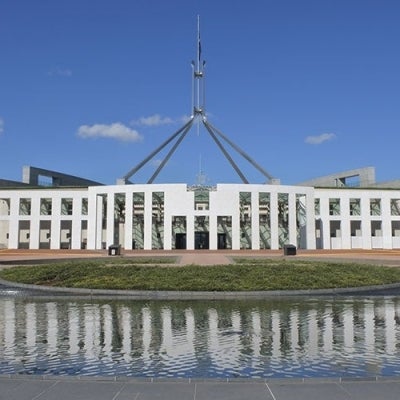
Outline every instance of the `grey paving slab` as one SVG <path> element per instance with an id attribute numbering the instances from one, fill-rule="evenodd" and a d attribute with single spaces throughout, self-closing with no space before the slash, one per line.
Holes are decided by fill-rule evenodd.
<path id="1" fill-rule="evenodd" d="M 215 383 L 210 383 L 206 382 L 196 384 L 196 395 L 195 400 L 241 400 L 245 399 L 258 400 L 274 400 L 274 399 L 265 383 L 241 382 L 221 383 L 223 382 Z"/>
<path id="2" fill-rule="evenodd" d="M 390 400 L 400 400 L 400 382 L 366 382 L 358 383 L 343 383 L 342 385 L 344 389 L 351 395 L 351 400 L 375 400 L 379 399 Z"/>
<path id="3" fill-rule="evenodd" d="M 170 382 L 172 383 L 127 383 L 115 399 L 116 400 L 155 400 L 159 399 L 166 400 L 195 400 L 195 384 Z"/>
<path id="4" fill-rule="evenodd" d="M 19 379 L 0 379 L 0 400 L 30 400 L 40 396 L 40 395 L 48 390 L 58 382 L 54 381 L 28 380 Z"/>
<path id="5" fill-rule="evenodd" d="M 295 384 L 289 383 L 287 384 L 284 383 L 280 384 L 268 384 L 268 385 L 272 392 L 275 400 L 352 400 L 351 395 L 338 384 L 334 383 L 305 383 Z"/>
<path id="6" fill-rule="evenodd" d="M 93 380 L 95 381 L 57 381 L 57 384 L 50 388 L 35 400 L 89 400 L 93 399 L 100 400 L 111 400 L 115 399 L 124 386 L 124 383 L 120 382 L 101 382 Z"/>

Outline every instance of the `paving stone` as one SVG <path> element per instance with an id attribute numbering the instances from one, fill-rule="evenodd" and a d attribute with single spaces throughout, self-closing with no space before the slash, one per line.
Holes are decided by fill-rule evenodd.
<path id="1" fill-rule="evenodd" d="M 195 400 L 195 384 L 170 382 L 172 383 L 138 383 L 126 384 L 115 400 L 155 400 L 159 399 L 164 400 Z"/>
<path id="2" fill-rule="evenodd" d="M 379 399 L 390 400 L 400 400 L 400 382 L 364 382 L 362 383 L 343 383 L 342 385 L 344 389 L 351 395 L 351 400 L 375 400 Z"/>
<path id="3" fill-rule="evenodd" d="M 313 383 L 293 384 L 290 383 L 286 384 L 268 384 L 276 400 L 352 400 L 349 394 L 339 384 L 333 383 L 319 383 L 311 384 Z"/>
<path id="4" fill-rule="evenodd" d="M 243 382 L 239 382 L 235 383 L 205 383 L 197 384 L 196 389 L 196 395 L 195 400 L 241 400 L 245 399 L 258 400 L 274 400 L 266 384 L 264 383 L 255 383 L 251 382 L 247 383 Z"/>

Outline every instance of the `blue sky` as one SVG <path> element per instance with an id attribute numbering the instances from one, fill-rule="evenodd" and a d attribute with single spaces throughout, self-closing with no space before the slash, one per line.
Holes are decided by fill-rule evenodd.
<path id="1" fill-rule="evenodd" d="M 192 78 L 191 62 L 196 56 L 197 14 L 201 19 L 202 56 L 206 61 L 206 110 L 208 120 L 284 184 L 294 184 L 311 178 L 344 170 L 368 166 L 376 166 L 378 181 L 400 178 L 400 2 L 396 0 L 182 0 L 1 0 L 0 6 L 0 178 L 20 181 L 23 164 L 64 172 L 109 184 L 114 183 L 180 127 L 184 118 L 191 114 Z M 182 182 L 193 184 L 201 167 L 209 183 L 241 182 L 204 129 L 192 129 L 155 182 Z M 158 155 L 132 179 L 137 182 L 147 182 L 165 152 Z M 264 178 L 233 152 L 234 158 L 252 183 L 264 182 Z"/>

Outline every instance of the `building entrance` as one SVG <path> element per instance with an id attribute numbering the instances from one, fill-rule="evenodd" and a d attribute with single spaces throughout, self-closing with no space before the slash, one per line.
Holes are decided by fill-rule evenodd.
<path id="1" fill-rule="evenodd" d="M 218 233 L 218 249 L 226 249 L 227 246 L 226 245 L 227 240 L 226 235 L 225 233 Z"/>
<path id="2" fill-rule="evenodd" d="M 209 249 L 209 232 L 195 232 L 195 249 Z"/>
<path id="3" fill-rule="evenodd" d="M 175 248 L 178 249 L 186 249 L 186 233 L 176 233 L 175 240 Z"/>

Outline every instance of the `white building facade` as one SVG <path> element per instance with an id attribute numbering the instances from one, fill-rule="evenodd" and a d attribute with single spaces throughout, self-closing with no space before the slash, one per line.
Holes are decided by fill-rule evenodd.
<path id="1" fill-rule="evenodd" d="M 132 185 L 92 186 L 87 188 L 15 189 L 0 190 L 0 248 L 55 249 L 104 249 L 111 245 L 119 245 L 126 250 L 137 249 L 213 249 L 278 249 L 289 243 L 299 247 L 312 249 L 316 246 L 315 233 L 314 188 L 277 185 L 222 184 L 213 187 L 190 187 L 184 184 Z"/>
<path id="2" fill-rule="evenodd" d="M 380 189 L 319 188 L 298 186 L 237 184 L 220 184 L 215 187 L 191 187 L 184 184 L 144 184 L 131 185 L 92 186 L 87 188 L 21 188 L 0 190 L 0 248 L 19 249 L 104 249 L 111 245 L 119 245 L 126 250 L 137 249 L 151 250 L 156 249 L 233 249 L 280 249 L 289 243 L 303 249 L 400 249 L 400 190 Z"/>

